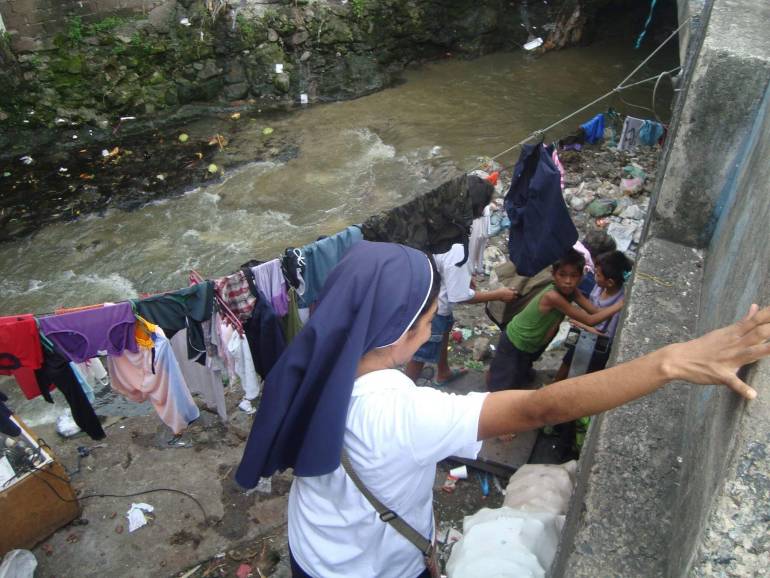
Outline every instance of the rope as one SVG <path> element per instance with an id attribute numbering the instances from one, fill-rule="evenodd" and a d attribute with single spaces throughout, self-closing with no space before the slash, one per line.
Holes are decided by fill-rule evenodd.
<path id="1" fill-rule="evenodd" d="M 471 169 L 467 172 L 482 168 L 490 161 L 493 161 L 505 155 L 531 140 L 542 136 L 550 130 L 561 124 L 609 97 L 622 91 L 656 79 L 659 81 L 662 76 L 679 69 L 680 67 L 668 71 L 631 84 L 624 84 L 629 80 L 641 69 L 672 39 L 694 18 L 692 16 L 688 18 L 678 27 L 651 53 L 628 75 L 614 88 L 606 93 L 568 115 L 558 120 L 545 128 L 534 131 L 530 135 L 501 152 L 493 156 L 488 158 Z"/>

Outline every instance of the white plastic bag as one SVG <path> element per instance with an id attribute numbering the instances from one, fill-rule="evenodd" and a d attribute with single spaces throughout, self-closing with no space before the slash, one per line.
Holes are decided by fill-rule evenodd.
<path id="1" fill-rule="evenodd" d="M 554 558 L 565 516 L 546 513 L 524 512 L 505 507 L 497 509 L 484 509 L 465 519 L 462 539 L 453 548 L 447 567 L 448 578 L 544 578 Z"/>
<path id="2" fill-rule="evenodd" d="M 3 559 L 0 565 L 0 578 L 33 578 L 37 563 L 36 559 L 33 553 L 27 550 L 20 549 L 16 549 L 8 552 Z"/>

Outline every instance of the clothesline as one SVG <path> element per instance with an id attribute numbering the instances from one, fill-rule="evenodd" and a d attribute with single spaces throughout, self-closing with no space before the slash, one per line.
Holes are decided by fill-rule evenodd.
<path id="1" fill-rule="evenodd" d="M 672 39 L 678 34 L 683 27 L 690 23 L 693 17 L 689 17 L 675 30 L 649 55 L 628 75 L 614 88 L 594 100 L 544 128 L 533 131 L 530 135 L 501 152 L 487 159 L 467 171 L 469 172 L 483 168 L 489 161 L 493 161 L 507 154 L 531 140 L 538 138 L 544 135 L 549 131 L 611 96 L 619 93 L 625 90 L 656 79 L 660 79 L 664 75 L 669 74 L 682 67 L 676 68 L 628 85 L 624 84 L 630 79 L 645 65 Z"/>

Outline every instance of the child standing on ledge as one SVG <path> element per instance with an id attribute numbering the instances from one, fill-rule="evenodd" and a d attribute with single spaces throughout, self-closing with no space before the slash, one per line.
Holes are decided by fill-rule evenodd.
<path id="1" fill-rule="evenodd" d="M 531 382 L 532 365 L 539 357 L 556 332 L 563 318 L 567 316 L 589 326 L 593 326 L 611 317 L 622 309 L 623 303 L 622 298 L 611 306 L 604 308 L 597 307 L 578 291 L 586 260 L 577 250 L 569 249 L 565 255 L 552 266 L 553 282 L 544 288 L 528 305 L 509 322 L 500 338 L 495 355 L 492 360 L 487 378 L 488 390 L 493 391 L 523 388 Z"/>

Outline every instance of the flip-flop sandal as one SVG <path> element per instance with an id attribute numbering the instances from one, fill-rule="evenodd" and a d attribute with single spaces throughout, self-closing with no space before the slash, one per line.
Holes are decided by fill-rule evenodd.
<path id="1" fill-rule="evenodd" d="M 449 377 L 446 380 L 440 381 L 434 378 L 431 382 L 432 385 L 436 387 L 442 387 L 455 380 L 467 374 L 468 370 L 464 368 L 459 369 L 452 369 Z"/>

